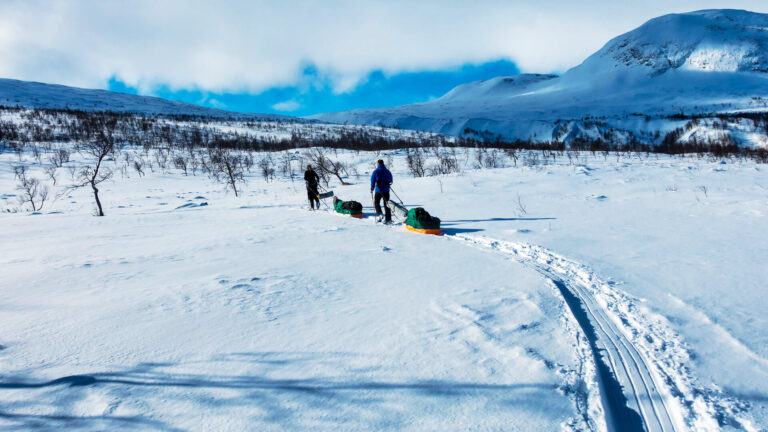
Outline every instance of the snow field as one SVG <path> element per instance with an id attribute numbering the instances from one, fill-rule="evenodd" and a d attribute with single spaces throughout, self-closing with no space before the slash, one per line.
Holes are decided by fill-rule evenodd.
<path id="1" fill-rule="evenodd" d="M 764 388 L 768 388 L 764 315 L 765 245 L 760 241 L 768 208 L 764 167 L 750 162 L 658 157 L 557 159 L 556 163 L 522 153 L 517 167 L 472 171 L 473 153 L 460 157 L 466 170 L 457 175 L 413 179 L 406 173 L 403 152 L 371 153 L 339 152 L 338 156 L 356 165 L 361 176 L 345 187 L 333 186 L 338 196 L 370 206 L 366 173 L 378 157 L 392 162 L 396 192 L 410 205 L 420 205 L 443 220 L 447 238 L 425 237 L 330 214 L 299 211 L 304 202 L 303 184 L 283 179 L 269 184 L 251 175 L 239 200 L 204 178 L 155 173 L 146 178 L 119 179 L 102 189 L 107 218 L 88 217 L 92 202 L 84 189 L 56 202 L 41 215 L 15 214 L 1 216 L 10 226 L 5 243 L 41 238 L 14 249 L 2 266 L 12 269 L 14 293 L 2 307 L 13 336 L 1 341 L 0 358 L 14 360 L 3 376 L 0 392 L 5 421 L 19 429 L 34 424 L 124 427 L 134 421 L 153 428 L 301 428 L 476 429 L 605 430 L 592 352 L 556 287 L 540 274 L 542 263 L 565 283 L 581 286 L 647 366 L 648 382 L 658 386 L 677 430 L 760 430 L 766 423 Z M 450 241 L 450 235 L 504 246 L 505 250 L 476 250 Z M 13 194 L 13 178 L 6 164 L 2 176 L 4 198 Z M 83 302 L 74 311 L 51 312 L 72 301 Z M 93 406 L 96 413 L 80 419 L 82 406 Z M 387 263 L 378 278 L 374 262 Z M 103 308 L 115 300 L 123 309 Z M 63 302 L 59 287 L 69 287 Z"/>
<path id="2" fill-rule="evenodd" d="M 570 262 L 589 263 L 589 271 L 579 270 L 581 284 L 594 292 L 596 300 L 655 368 L 657 373 L 676 394 L 688 427 L 693 430 L 757 430 L 767 422 L 764 391 L 768 386 L 768 364 L 764 350 L 766 346 L 763 289 L 768 270 L 762 263 L 768 251 L 760 238 L 765 231 L 768 197 L 764 167 L 750 163 L 657 157 L 640 160 L 602 156 L 569 164 L 565 161 L 515 169 L 468 171 L 459 176 L 424 180 L 426 185 L 401 184 L 399 192 L 420 203 L 439 195 L 427 208 L 442 218 L 449 232 L 537 251 L 536 258 L 548 249 L 558 251 L 542 255 L 554 263 L 564 255 Z M 528 212 L 520 212 L 520 201 Z M 572 272 L 569 266 L 559 271 Z"/>
<path id="3" fill-rule="evenodd" d="M 587 413 L 600 411 L 582 372 L 589 367 L 573 347 L 579 345 L 577 329 L 563 326 L 565 306 L 542 276 L 502 257 L 465 247 L 446 238 L 421 236 L 323 212 L 311 213 L 299 208 L 304 194 L 287 181 L 260 185 L 256 179 L 241 199 L 204 179 L 172 175 L 119 180 L 102 188 L 107 217 L 91 217 L 88 190 L 79 190 L 52 206 L 53 212 L 35 215 L 20 213 L 3 215 L 3 244 L 15 245 L 3 254 L 2 341 L 0 383 L 0 425 L 10 430 L 32 429 L 257 430 L 311 429 L 468 430 L 590 428 Z M 6 169 L 2 184 L 13 184 Z"/>

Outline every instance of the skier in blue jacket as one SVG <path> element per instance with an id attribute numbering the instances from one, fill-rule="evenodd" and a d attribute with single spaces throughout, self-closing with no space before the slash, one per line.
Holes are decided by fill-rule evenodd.
<path id="1" fill-rule="evenodd" d="M 385 210 L 385 223 L 391 223 L 391 211 L 387 204 L 390 198 L 390 186 L 393 182 L 393 178 L 391 172 L 386 167 L 383 160 L 378 160 L 377 167 L 373 172 L 371 176 L 371 193 L 375 193 L 374 200 L 374 204 L 377 216 L 377 221 L 381 221 L 382 210 L 381 207 L 380 202 L 383 198 Z"/>

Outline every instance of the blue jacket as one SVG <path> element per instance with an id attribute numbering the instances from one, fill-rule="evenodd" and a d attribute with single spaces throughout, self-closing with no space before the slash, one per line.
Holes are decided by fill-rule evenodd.
<path id="1" fill-rule="evenodd" d="M 374 190 L 376 192 L 389 193 L 390 189 L 390 184 L 394 181 L 391 173 L 382 163 L 374 170 L 371 176 L 371 190 Z"/>

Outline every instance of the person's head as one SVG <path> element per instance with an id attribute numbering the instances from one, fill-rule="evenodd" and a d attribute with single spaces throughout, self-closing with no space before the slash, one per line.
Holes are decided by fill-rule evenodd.
<path id="1" fill-rule="evenodd" d="M 377 166 L 381 166 L 384 165 L 384 161 L 380 159 L 377 162 Z"/>
<path id="2" fill-rule="evenodd" d="M 312 170 L 312 166 L 311 165 L 307 165 L 307 170 L 311 170 L 310 171 Z"/>

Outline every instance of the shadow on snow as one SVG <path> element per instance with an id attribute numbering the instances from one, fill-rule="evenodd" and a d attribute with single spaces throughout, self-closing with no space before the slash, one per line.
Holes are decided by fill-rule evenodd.
<path id="1" fill-rule="evenodd" d="M 533 411 L 547 411 L 545 401 L 558 391 L 556 385 L 549 383 L 530 383 L 500 384 L 439 380 L 394 381 L 361 379 L 377 368 L 348 367 L 343 360 L 353 355 L 342 353 L 236 353 L 214 358 L 208 362 L 172 363 L 143 363 L 125 370 L 72 375 L 45 381 L 36 381 L 21 377 L 3 377 L 0 383 L 0 395 L 4 391 L 30 391 L 27 401 L 0 401 L 0 424 L 10 424 L 9 429 L 23 430 L 64 428 L 71 429 L 114 429 L 118 428 L 174 431 L 179 429 L 156 419 L 166 399 L 183 398 L 183 402 L 204 404 L 200 407 L 220 409 L 229 406 L 235 409 L 253 407 L 262 421 L 300 427 L 301 416 L 312 416 L 313 422 L 321 409 L 321 421 L 338 421 L 340 412 L 345 413 L 341 420 L 361 423 L 374 427 L 398 428 L 398 421 L 408 421 L 397 408 L 391 408 L 405 396 L 419 398 L 427 404 L 444 404 L 449 399 L 480 398 L 484 404 L 496 402 L 500 411 L 512 404 Z M 79 398 L 85 400 L 89 391 L 104 392 L 120 402 L 141 400 L 142 404 L 152 406 L 150 411 L 140 416 L 115 415 L 110 412 L 94 416 L 78 416 L 67 412 L 66 407 Z M 182 368 L 187 371 L 198 365 L 205 370 L 220 370 L 223 363 L 236 362 L 235 370 L 254 369 L 260 373 L 234 375 L 199 373 L 174 373 L 173 368 Z M 293 375 L 305 375 L 319 363 L 342 372 L 337 375 L 288 379 L 283 368 L 290 366 Z M 40 414 L 39 408 L 49 396 L 56 399 L 48 405 L 56 408 L 56 414 Z M 177 389 L 169 392 L 158 392 L 160 388 Z M 153 407 L 151 399 L 163 400 Z M 216 393 L 219 388 L 231 391 Z M 281 378 L 269 377 L 273 373 Z"/>
<path id="2" fill-rule="evenodd" d="M 488 222 L 507 221 L 534 221 L 553 220 L 557 220 L 557 218 L 549 217 L 540 217 L 538 218 L 500 218 L 478 219 L 469 219 L 453 220 L 449 220 L 443 221 L 443 225 L 455 224 L 470 223 Z"/>

